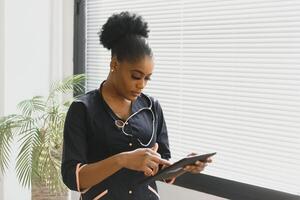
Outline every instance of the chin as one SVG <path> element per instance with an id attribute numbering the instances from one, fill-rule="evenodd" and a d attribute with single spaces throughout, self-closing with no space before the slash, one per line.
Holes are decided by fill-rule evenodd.
<path id="1" fill-rule="evenodd" d="M 127 99 L 131 101 L 135 101 L 138 97 L 139 96 L 131 96 L 128 98 Z"/>
<path id="2" fill-rule="evenodd" d="M 129 100 L 134 101 L 140 96 L 138 95 L 130 95 L 128 98 Z"/>

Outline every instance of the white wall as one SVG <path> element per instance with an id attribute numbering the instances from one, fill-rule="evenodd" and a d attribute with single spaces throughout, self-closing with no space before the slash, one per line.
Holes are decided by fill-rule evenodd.
<path id="1" fill-rule="evenodd" d="M 3 93 L 4 87 L 4 51 L 4 16 L 5 16 L 4 9 L 4 0 L 0 0 L 0 92 L 0 117 L 3 113 L 4 99 Z"/>
<path id="2" fill-rule="evenodd" d="M 0 0 L 0 116 L 4 115 L 3 114 L 4 104 L 4 56 L 4 20 L 5 22 L 4 18 L 5 14 L 4 11 L 4 0 Z M 2 179 L 3 179 L 2 175 L 0 173 L 0 199 L 3 199 L 3 183 Z"/>
<path id="3" fill-rule="evenodd" d="M 69 76 L 73 74 L 73 44 L 74 16 L 74 0 L 64 0 L 63 2 L 62 0 L 63 12 L 63 47 L 62 45 L 63 51 L 63 56 L 62 60 L 63 66 L 63 77 Z"/>
<path id="4" fill-rule="evenodd" d="M 0 116 L 4 115 L 3 114 L 4 104 L 4 62 L 5 64 L 4 57 L 5 59 L 4 50 L 4 29 L 5 23 L 4 25 L 5 19 L 4 20 L 5 13 L 4 4 L 4 0 L 0 0 Z"/>
<path id="5" fill-rule="evenodd" d="M 73 24 L 73 0 L 25 0 L 0 0 L 0 59 L 0 114 L 9 114 L 16 111 L 16 104 L 23 99 L 31 97 L 35 95 L 47 95 L 50 81 L 59 79 L 63 76 L 72 74 Z M 31 199 L 30 190 L 22 188 L 18 183 L 15 175 L 14 168 L 15 162 L 12 162 L 10 167 L 0 185 L 0 200 L 23 199 L 21 200 Z M 11 161 L 15 160 L 16 155 L 12 155 Z M 13 152 L 16 152 L 17 144 L 16 144 Z M 67 7 L 66 12 L 63 11 Z"/>
<path id="6" fill-rule="evenodd" d="M 4 47 L 5 55 L 4 73 L 5 77 L 4 100 L 5 104 L 4 109 L 4 114 L 9 114 L 16 111 L 16 104 L 24 98 L 29 98 L 34 95 L 44 95 L 48 92 L 49 80 L 50 31 L 49 20 L 50 22 L 49 1 L 43 0 L 29 0 L 25 1 L 19 0 L 5 0 L 5 43 Z M 31 199 L 30 190 L 20 186 L 16 178 L 14 166 L 15 166 L 16 151 L 14 149 L 11 159 L 11 165 L 4 178 L 4 185 L 3 190 L 4 200 L 15 199 Z M 17 149 L 17 144 L 15 144 L 15 149 Z"/>
<path id="7" fill-rule="evenodd" d="M 160 182 L 157 182 L 158 190 L 161 198 L 159 199 L 162 200 L 168 200 L 172 199 L 181 200 L 187 200 L 185 199 L 192 200 L 224 200 L 226 199 L 222 198 L 204 193 L 199 192 L 194 190 L 184 188 L 174 185 L 172 185 Z"/>

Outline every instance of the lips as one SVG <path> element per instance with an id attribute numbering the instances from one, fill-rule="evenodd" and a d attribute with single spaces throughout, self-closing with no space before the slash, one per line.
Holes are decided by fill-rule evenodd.
<path id="1" fill-rule="evenodd" d="M 132 95 L 134 96 L 138 96 L 142 93 L 140 92 L 132 92 Z"/>

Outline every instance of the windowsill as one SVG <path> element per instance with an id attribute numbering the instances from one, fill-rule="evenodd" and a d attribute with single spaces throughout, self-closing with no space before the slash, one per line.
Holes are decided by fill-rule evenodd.
<path id="1" fill-rule="evenodd" d="M 174 184 L 178 186 L 195 190 L 201 192 L 224 198 L 233 199 L 254 200 L 260 200 L 258 199 L 264 200 L 268 199 L 277 200 L 299 200 L 300 196 L 295 195 L 274 190 L 269 189 L 247 184 L 229 180 L 203 174 L 185 174 L 177 178 Z"/>

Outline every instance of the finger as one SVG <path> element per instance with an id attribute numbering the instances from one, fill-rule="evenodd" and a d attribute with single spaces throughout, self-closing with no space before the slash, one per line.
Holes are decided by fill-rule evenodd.
<path id="1" fill-rule="evenodd" d="M 196 174 L 200 173 L 205 169 L 193 169 L 195 170 L 191 170 L 190 173 Z"/>
<path id="2" fill-rule="evenodd" d="M 208 164 L 208 162 L 204 162 L 198 161 L 195 163 L 195 166 L 200 167 L 206 167 Z"/>
<path id="3" fill-rule="evenodd" d="M 206 162 L 196 161 L 194 165 L 197 166 L 201 166 L 199 167 L 205 166 Z"/>
<path id="4" fill-rule="evenodd" d="M 190 171 L 198 168 L 203 168 L 206 166 L 202 163 L 199 164 L 195 165 L 197 164 L 192 165 L 188 165 L 183 168 L 186 169 Z"/>
<path id="5" fill-rule="evenodd" d="M 154 175 L 158 172 L 159 166 L 159 165 L 154 162 L 149 162 L 148 164 L 148 168 L 149 166 L 152 170 L 152 175 Z"/>
<path id="6" fill-rule="evenodd" d="M 202 172 L 205 168 L 206 167 L 197 167 L 193 169 L 190 171 L 193 173 L 198 173 Z"/>
<path id="7" fill-rule="evenodd" d="M 210 156 L 209 158 L 207 158 L 205 162 L 210 163 L 212 162 L 212 160 Z"/>
<path id="8" fill-rule="evenodd" d="M 159 145 L 158 147 L 158 143 L 154 143 L 156 144 L 152 147 L 150 148 L 155 152 L 157 152 Z"/>
<path id="9" fill-rule="evenodd" d="M 153 156 L 151 160 L 158 164 L 169 166 L 172 164 L 170 161 L 157 157 Z"/>
<path id="10" fill-rule="evenodd" d="M 158 167 L 159 165 L 157 163 L 150 161 L 147 163 L 147 167 L 151 168 L 153 172 L 158 171 Z"/>
<path id="11" fill-rule="evenodd" d="M 173 164 L 170 162 L 166 165 L 164 165 L 166 164 L 162 165 L 161 169 L 163 169 Z"/>
<path id="12" fill-rule="evenodd" d="M 203 169 L 203 167 L 198 167 L 190 165 L 188 166 L 187 166 L 183 169 L 186 171 L 192 173 L 200 173 Z"/>
<path id="13" fill-rule="evenodd" d="M 156 175 L 158 171 L 158 167 L 154 169 L 153 170 L 151 175 L 153 176 Z"/>
<path id="14" fill-rule="evenodd" d="M 162 156 L 160 154 L 155 151 L 151 148 L 147 148 L 149 149 L 146 149 L 146 151 L 148 154 L 156 156 L 160 158 Z"/>
<path id="15" fill-rule="evenodd" d="M 161 159 L 160 154 L 159 156 L 157 155 L 150 154 L 152 155 L 149 155 L 148 159 L 154 162 L 159 163 L 160 163 L 160 161 L 162 158 Z"/>
<path id="16" fill-rule="evenodd" d="M 193 172 L 197 173 L 203 171 L 204 169 L 207 165 L 207 163 L 205 163 L 197 161 L 195 165 L 187 165 L 185 169 L 185 170 L 193 173 Z"/>
<path id="17" fill-rule="evenodd" d="M 144 171 L 144 175 L 147 176 L 151 176 L 153 172 L 151 168 L 147 167 L 145 167 L 143 171 Z"/>
<path id="18" fill-rule="evenodd" d="M 186 156 L 189 157 L 197 155 L 197 154 L 193 152 L 189 154 Z"/>
<path id="19" fill-rule="evenodd" d="M 190 165 L 188 165 L 184 167 L 183 170 L 189 172 L 190 168 L 191 168 Z"/>

